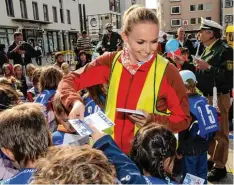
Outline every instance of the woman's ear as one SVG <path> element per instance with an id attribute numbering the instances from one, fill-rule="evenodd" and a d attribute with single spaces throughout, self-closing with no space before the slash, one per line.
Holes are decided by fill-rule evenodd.
<path id="1" fill-rule="evenodd" d="M 123 39 L 124 43 L 127 43 L 128 41 L 128 37 L 126 33 L 124 32 L 121 33 L 121 38 Z"/>
<path id="2" fill-rule="evenodd" d="M 1 146 L 1 150 L 5 156 L 7 156 L 11 161 L 15 161 L 15 157 L 12 151 L 9 149 L 2 147 Z"/>
<path id="3" fill-rule="evenodd" d="M 163 166 L 165 171 L 170 174 L 172 174 L 173 169 L 174 165 L 174 158 L 170 157 L 169 157 L 165 159 L 163 165 L 165 166 Z"/>

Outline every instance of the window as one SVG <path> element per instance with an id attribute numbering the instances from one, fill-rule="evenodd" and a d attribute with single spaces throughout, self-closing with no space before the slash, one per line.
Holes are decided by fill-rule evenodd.
<path id="1" fill-rule="evenodd" d="M 48 8 L 48 6 L 44 4 L 43 5 L 43 9 L 44 17 L 44 21 L 49 21 Z"/>
<path id="2" fill-rule="evenodd" d="M 201 22 L 201 18 L 199 17 L 197 21 L 198 24 L 202 23 Z"/>
<path id="3" fill-rule="evenodd" d="M 120 0 L 109 0 L 109 10 L 112 11 L 120 13 Z"/>
<path id="4" fill-rule="evenodd" d="M 211 11 L 212 9 L 212 4 L 210 3 L 208 4 L 206 4 L 206 11 Z"/>
<path id="5" fill-rule="evenodd" d="M 26 4 L 25 0 L 20 0 L 21 16 L 23 18 L 27 18 L 27 11 Z"/>
<path id="6" fill-rule="evenodd" d="M 39 20 L 38 6 L 37 2 L 32 2 L 33 12 L 34 20 Z"/>
<path id="7" fill-rule="evenodd" d="M 196 24 L 196 18 L 191 18 L 190 20 L 190 24 Z"/>
<path id="8" fill-rule="evenodd" d="M 225 6 L 226 8 L 233 7 L 233 0 L 225 0 Z"/>
<path id="9" fill-rule="evenodd" d="M 207 20 L 212 20 L 211 17 L 206 17 Z"/>
<path id="10" fill-rule="evenodd" d="M 70 10 L 67 10 L 67 23 L 70 24 L 71 24 L 71 21 Z"/>
<path id="11" fill-rule="evenodd" d="M 202 4 L 198 4 L 198 10 L 204 10 L 204 5 Z"/>
<path id="12" fill-rule="evenodd" d="M 181 26 L 181 19 L 171 19 L 171 25 L 172 27 Z"/>
<path id="13" fill-rule="evenodd" d="M 196 11 L 196 5 L 190 5 L 190 11 L 193 11 L 191 12 Z"/>
<path id="14" fill-rule="evenodd" d="M 171 14 L 180 14 L 180 6 L 172 6 L 171 9 Z"/>
<path id="15" fill-rule="evenodd" d="M 115 0 L 115 11 L 119 13 L 120 13 L 120 0 Z"/>
<path id="16" fill-rule="evenodd" d="M 53 14 L 53 18 L 54 22 L 58 23 L 56 22 L 58 22 L 57 12 L 57 8 L 56 7 L 52 7 Z"/>
<path id="17" fill-rule="evenodd" d="M 5 0 L 6 5 L 7 15 L 10 16 L 14 17 L 14 11 L 13 4 L 12 0 Z"/>
<path id="18" fill-rule="evenodd" d="M 60 9 L 60 15 L 61 23 L 65 23 L 64 22 L 63 9 Z"/>
<path id="19" fill-rule="evenodd" d="M 225 23 L 233 23 L 233 15 L 225 15 Z"/>

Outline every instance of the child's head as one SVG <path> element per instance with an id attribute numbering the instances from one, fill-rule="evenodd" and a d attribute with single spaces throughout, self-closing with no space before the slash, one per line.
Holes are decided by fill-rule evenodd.
<path id="1" fill-rule="evenodd" d="M 4 110 L 12 107 L 18 104 L 19 102 L 19 96 L 17 92 L 11 87 L 11 84 L 7 84 L 8 81 L 6 79 L 5 84 L 5 86 L 3 83 L 0 78 L 0 112 Z"/>
<path id="2" fill-rule="evenodd" d="M 181 47 L 180 49 L 181 53 L 181 54 L 184 58 L 185 59 L 188 61 L 188 60 L 190 53 L 188 49 L 188 48 Z"/>
<path id="3" fill-rule="evenodd" d="M 39 68 L 35 69 L 35 71 L 33 73 L 32 78 L 33 86 L 38 89 L 39 89 L 39 80 L 41 75 L 42 69 L 43 68 Z"/>
<path id="4" fill-rule="evenodd" d="M 74 128 L 71 125 L 68 121 L 68 115 L 69 113 L 63 105 L 60 99 L 60 95 L 59 92 L 56 92 L 56 93 L 53 100 L 53 107 L 54 113 L 56 117 L 59 121 L 64 127 L 67 130 L 71 132 L 75 132 Z"/>
<path id="5" fill-rule="evenodd" d="M 104 108 L 105 107 L 105 103 L 103 98 L 105 98 L 107 94 L 107 88 L 105 84 L 98 84 L 100 85 L 96 85 L 86 88 L 87 92 L 84 96 L 84 98 L 89 97 L 91 97 L 97 105 L 99 105 L 100 108 Z"/>
<path id="6" fill-rule="evenodd" d="M 133 145 L 130 154 L 130 156 L 139 168 L 143 171 L 145 175 L 148 175 L 164 179 L 172 173 L 174 163 L 174 159 L 176 154 L 176 139 L 174 135 L 168 130 L 164 126 L 153 123 L 141 128 L 137 133 L 133 141 Z"/>
<path id="7" fill-rule="evenodd" d="M 86 51 L 81 50 L 79 53 L 78 57 L 80 61 L 82 61 L 86 62 L 87 60 L 87 56 L 85 52 Z"/>
<path id="8" fill-rule="evenodd" d="M 63 76 L 62 72 L 57 68 L 53 66 L 46 66 L 48 67 L 44 67 L 42 70 L 39 81 L 40 91 L 41 92 L 45 90 L 56 90 L 58 86 L 58 85 L 61 80 Z"/>
<path id="9" fill-rule="evenodd" d="M 5 76 L 9 76 L 13 75 L 13 69 L 11 65 L 7 63 L 5 63 L 5 65 L 4 63 L 2 67 L 2 71 L 4 75 Z"/>
<path id="10" fill-rule="evenodd" d="M 107 158 L 103 153 L 103 152 L 96 149 L 82 147 L 72 146 L 65 146 L 61 147 L 54 147 L 49 150 L 44 158 L 39 159 L 36 166 L 38 170 L 35 175 L 32 184 L 114 184 L 115 182 L 116 173 L 114 168 L 109 162 Z"/>
<path id="11" fill-rule="evenodd" d="M 61 64 L 62 63 L 64 62 L 64 57 L 62 53 L 61 52 L 57 52 L 55 55 L 55 60 L 56 62 Z"/>
<path id="12" fill-rule="evenodd" d="M 26 66 L 26 70 L 27 76 L 32 77 L 33 74 L 36 68 L 37 67 L 33 64 L 31 63 Z"/>
<path id="13" fill-rule="evenodd" d="M 22 77 L 23 73 L 22 65 L 18 64 L 15 64 L 14 67 L 14 76 L 17 77 Z"/>
<path id="14" fill-rule="evenodd" d="M 61 68 L 63 72 L 64 75 L 68 75 L 70 72 L 70 68 L 68 63 L 64 62 L 61 66 Z"/>
<path id="15" fill-rule="evenodd" d="M 38 158 L 42 153 L 46 152 L 48 148 L 51 144 L 51 136 L 43 112 L 42 106 L 38 104 L 32 103 L 26 103 L 24 104 L 18 105 L 10 109 L 5 110 L 0 113 L 0 144 L 2 152 L 10 159 L 18 164 L 22 168 L 30 167 L 33 168 L 33 164 Z"/>
<path id="16" fill-rule="evenodd" d="M 183 70 L 179 72 L 181 73 L 180 74 L 184 83 L 186 90 L 186 91 L 188 94 L 192 94 L 196 93 L 196 84 L 197 82 L 195 74 L 189 70 Z"/>

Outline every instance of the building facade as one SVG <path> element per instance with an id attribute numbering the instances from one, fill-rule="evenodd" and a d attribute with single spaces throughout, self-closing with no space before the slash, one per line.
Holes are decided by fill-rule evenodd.
<path id="1" fill-rule="evenodd" d="M 0 43 L 4 43 L 7 47 L 14 41 L 13 34 L 15 31 L 19 31 L 23 33 L 24 39 L 33 46 L 37 43 L 41 44 L 45 54 L 61 50 L 65 50 L 72 49 L 74 44 L 77 39 L 77 34 L 80 30 L 79 21 L 78 4 L 78 0 L 0 0 Z"/>
<path id="2" fill-rule="evenodd" d="M 201 17 L 213 20 L 219 23 L 220 23 L 220 0 L 158 0 L 157 15 L 159 19 L 161 30 L 168 33 L 172 33 L 175 34 L 178 28 L 182 26 L 185 28 L 186 32 L 190 33 L 194 35 L 196 31 L 200 26 L 201 21 Z"/>
<path id="3" fill-rule="evenodd" d="M 233 25 L 233 8 L 234 0 L 220 0 L 221 2 L 221 12 L 220 10 L 221 22 L 222 26 L 225 28 L 229 25 Z"/>

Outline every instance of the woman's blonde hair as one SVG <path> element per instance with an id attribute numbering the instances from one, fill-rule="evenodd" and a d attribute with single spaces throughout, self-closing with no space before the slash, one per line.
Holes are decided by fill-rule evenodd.
<path id="1" fill-rule="evenodd" d="M 123 20 L 123 29 L 122 27 L 123 33 L 124 31 L 127 36 L 131 31 L 133 25 L 142 22 L 148 22 L 153 23 L 158 25 L 159 23 L 158 19 L 155 12 L 151 10 L 140 5 L 133 5 L 124 13 Z"/>
<path id="2" fill-rule="evenodd" d="M 37 163 L 36 162 L 36 167 L 38 170 L 35 175 L 32 184 L 114 184 L 115 182 L 116 173 L 114 168 L 108 161 L 107 157 L 102 153 L 104 152 L 94 149 L 85 147 L 69 146 L 58 147 L 52 147 L 43 158 L 39 159 Z"/>

